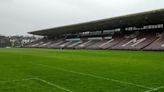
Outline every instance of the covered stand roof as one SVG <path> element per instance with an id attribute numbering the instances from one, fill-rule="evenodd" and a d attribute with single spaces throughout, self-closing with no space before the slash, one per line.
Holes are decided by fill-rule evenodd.
<path id="1" fill-rule="evenodd" d="M 160 10 L 156 10 L 145 12 L 133 14 L 122 16 L 110 18 L 94 21 L 82 23 L 70 25 L 64 26 L 53 28 L 41 30 L 37 31 L 29 32 L 29 34 L 45 36 L 53 36 L 62 34 L 67 33 L 72 33 L 81 32 L 90 31 L 107 30 L 118 28 L 133 27 L 133 26 L 140 27 L 146 25 L 160 24 L 164 24 L 164 9 L 158 9 Z"/>

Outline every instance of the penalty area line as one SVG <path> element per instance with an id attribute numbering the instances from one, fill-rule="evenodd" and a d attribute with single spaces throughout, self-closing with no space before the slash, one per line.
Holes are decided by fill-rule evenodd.
<path id="1" fill-rule="evenodd" d="M 58 85 L 48 81 L 42 79 L 40 78 L 34 77 L 32 78 L 22 79 L 18 80 L 4 81 L 0 81 L 0 83 L 4 83 L 2 84 L 13 82 L 17 82 L 26 81 L 33 80 L 40 81 L 41 82 L 49 85 L 57 88 L 63 90 L 67 92 L 74 92 L 70 90 Z"/>
<path id="2" fill-rule="evenodd" d="M 63 90 L 67 92 L 74 92 L 70 90 L 58 85 L 53 83 L 40 78 L 36 78 L 34 79 L 44 83 L 57 88 Z"/>
<path id="3" fill-rule="evenodd" d="M 91 74 L 79 72 L 75 71 L 69 70 L 66 69 L 53 66 L 46 65 L 42 64 L 37 64 L 31 63 L 31 64 L 40 66 L 44 67 L 51 68 L 62 71 L 76 74 L 80 75 L 87 76 L 94 78 L 106 80 L 111 81 L 118 83 L 130 85 L 142 88 L 152 90 L 155 88 L 145 86 L 143 85 L 132 83 L 124 81 L 122 81 L 110 78 L 106 78 L 104 77 Z"/>

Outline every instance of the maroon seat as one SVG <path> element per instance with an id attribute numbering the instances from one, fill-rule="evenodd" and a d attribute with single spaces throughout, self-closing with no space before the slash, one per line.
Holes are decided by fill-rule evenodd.
<path id="1" fill-rule="evenodd" d="M 164 36 L 162 35 L 151 44 L 145 48 L 143 49 L 146 50 L 164 50 Z"/>
<path id="2" fill-rule="evenodd" d="M 95 43 L 99 41 L 93 40 L 88 40 L 86 41 L 85 41 L 75 47 L 77 49 L 82 49 L 86 48 L 91 45 L 95 44 Z"/>
<path id="3" fill-rule="evenodd" d="M 120 49 L 133 50 L 137 50 L 145 48 L 147 46 L 157 39 L 157 38 L 154 32 L 150 33 L 151 32 L 144 32 L 140 33 L 137 37 L 131 38 L 126 38 L 118 44 L 115 46 L 111 48 L 114 49 Z"/>
<path id="4" fill-rule="evenodd" d="M 99 46 L 105 42 L 107 41 L 105 40 L 97 40 L 97 42 L 85 48 L 90 49 L 99 49 Z"/>

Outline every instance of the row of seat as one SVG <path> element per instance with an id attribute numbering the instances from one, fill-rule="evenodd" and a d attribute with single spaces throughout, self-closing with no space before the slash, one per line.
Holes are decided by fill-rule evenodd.
<path id="1" fill-rule="evenodd" d="M 92 40 L 80 39 L 82 40 L 66 40 L 62 39 L 54 40 L 42 40 L 35 42 L 34 42 L 30 44 L 25 46 L 25 47 L 36 48 L 59 48 L 76 49 L 108 49 L 123 50 L 121 49 L 130 50 L 164 50 L 164 38 L 163 34 L 157 35 L 157 34 L 152 32 L 146 33 L 143 32 L 138 35 L 134 36 L 134 37 L 122 35 L 123 34 L 117 34 L 113 35 L 112 39 Z"/>

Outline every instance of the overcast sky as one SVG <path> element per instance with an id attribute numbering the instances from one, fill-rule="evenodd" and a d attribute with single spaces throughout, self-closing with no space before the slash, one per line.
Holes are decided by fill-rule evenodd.
<path id="1" fill-rule="evenodd" d="M 60 26 L 77 23 L 100 19 L 109 18 L 114 16 L 118 16 L 128 14 L 145 11 L 164 8 L 164 0 L 0 0 L 0 34 L 7 35 L 27 35 L 27 32 L 32 31 Z"/>

